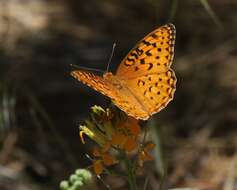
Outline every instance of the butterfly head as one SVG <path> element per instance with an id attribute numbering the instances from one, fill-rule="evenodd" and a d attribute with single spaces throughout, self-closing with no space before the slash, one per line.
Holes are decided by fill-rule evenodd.
<path id="1" fill-rule="evenodd" d="M 106 72 L 103 76 L 103 78 L 109 81 L 110 83 L 111 84 L 118 89 L 122 89 L 122 81 L 115 75 L 114 75 L 110 72 Z"/>
<path id="2" fill-rule="evenodd" d="M 103 78 L 105 78 L 109 79 L 114 77 L 115 76 L 111 73 L 113 72 L 106 72 L 103 74 Z"/>

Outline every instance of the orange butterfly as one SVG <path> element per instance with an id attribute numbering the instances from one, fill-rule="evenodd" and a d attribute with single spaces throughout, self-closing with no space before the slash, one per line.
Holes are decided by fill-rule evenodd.
<path id="1" fill-rule="evenodd" d="M 115 75 L 110 72 L 107 72 L 101 77 L 89 72 L 82 70 L 76 70 L 71 72 L 72 76 L 97 91 L 111 98 L 114 104 L 129 115 L 137 119 L 147 120 L 150 116 L 164 108 L 173 98 L 176 87 L 176 79 L 174 71 L 170 67 L 173 61 L 175 38 L 175 26 L 171 23 L 166 25 L 162 26 L 152 32 L 142 39 L 128 54 L 123 60 L 119 66 Z"/>

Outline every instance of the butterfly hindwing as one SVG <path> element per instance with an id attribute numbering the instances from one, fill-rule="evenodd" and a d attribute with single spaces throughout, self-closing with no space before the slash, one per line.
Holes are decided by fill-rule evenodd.
<path id="1" fill-rule="evenodd" d="M 164 108 L 173 98 L 174 93 L 176 88 L 176 78 L 173 70 L 169 69 L 168 71 L 163 73 L 157 74 L 150 74 L 132 79 L 133 80 L 127 80 L 126 82 L 127 86 L 137 98 L 143 105 L 147 110 L 148 115 L 150 116 Z"/>

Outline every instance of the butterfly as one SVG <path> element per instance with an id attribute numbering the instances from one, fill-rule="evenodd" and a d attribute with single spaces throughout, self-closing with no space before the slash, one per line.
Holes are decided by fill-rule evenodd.
<path id="1" fill-rule="evenodd" d="M 114 104 L 122 110 L 128 115 L 138 119 L 147 120 L 152 115 L 158 112 L 167 106 L 167 105 L 173 98 L 176 87 L 176 77 L 174 72 L 170 67 L 173 61 L 174 54 L 175 36 L 176 32 L 174 24 L 166 24 L 156 29 L 150 33 L 141 40 L 136 45 L 121 62 L 115 75 L 110 72 L 104 73 L 102 77 L 84 70 L 75 70 L 70 73 L 75 78 L 88 86 L 110 98 Z"/>

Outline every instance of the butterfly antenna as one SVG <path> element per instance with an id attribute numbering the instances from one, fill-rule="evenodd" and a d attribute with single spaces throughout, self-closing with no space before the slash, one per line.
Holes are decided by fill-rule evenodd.
<path id="1" fill-rule="evenodd" d="M 116 43 L 113 43 L 113 45 L 110 57 L 107 65 L 106 72 L 110 71 L 109 70 L 109 67 L 113 56 L 116 45 Z"/>
<path id="2" fill-rule="evenodd" d="M 99 69 L 91 68 L 80 66 L 74 64 L 70 64 L 70 66 L 76 69 L 81 69 L 89 71 L 94 71 L 98 72 L 103 73 L 103 71 Z"/>
<path id="3" fill-rule="evenodd" d="M 104 184 L 102 185 L 106 185 L 104 186 L 109 190 L 111 190 L 110 186 L 107 184 L 105 182 L 101 177 L 100 175 L 96 175 L 96 177 Z M 94 160 L 87 154 L 84 155 L 92 162 Z"/>

